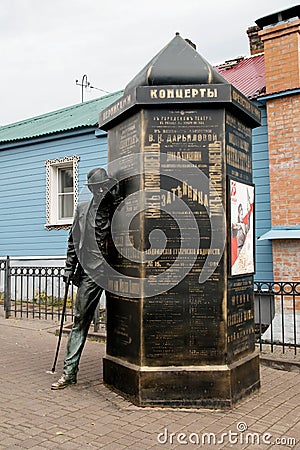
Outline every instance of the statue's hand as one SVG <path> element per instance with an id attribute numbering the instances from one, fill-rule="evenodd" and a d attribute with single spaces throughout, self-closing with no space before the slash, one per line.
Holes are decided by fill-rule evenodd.
<path id="1" fill-rule="evenodd" d="M 72 281 L 73 273 L 72 271 L 65 270 L 64 273 L 63 277 L 63 281 L 66 283 L 70 283 Z"/>

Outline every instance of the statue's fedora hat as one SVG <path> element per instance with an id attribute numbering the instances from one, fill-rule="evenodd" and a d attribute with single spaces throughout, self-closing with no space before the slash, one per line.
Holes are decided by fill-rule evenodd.
<path id="1" fill-rule="evenodd" d="M 85 183 L 85 185 L 90 186 L 94 185 L 105 184 L 105 183 L 115 181 L 115 180 L 109 177 L 105 169 L 103 168 L 95 168 L 91 170 L 90 170 L 87 175 L 87 183 Z"/>

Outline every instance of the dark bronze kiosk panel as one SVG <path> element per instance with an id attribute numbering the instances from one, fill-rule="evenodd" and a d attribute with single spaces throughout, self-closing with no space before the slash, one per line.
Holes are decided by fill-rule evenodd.
<path id="1" fill-rule="evenodd" d="M 119 182 L 122 199 L 112 224 L 112 268 L 107 281 L 107 349 L 104 361 L 104 383 L 139 406 L 148 406 L 229 408 L 259 388 L 259 360 L 255 351 L 253 301 L 254 250 L 253 239 L 254 187 L 252 183 L 251 130 L 260 124 L 260 111 L 229 83 L 180 36 L 176 36 L 127 86 L 122 98 L 101 113 L 99 127 L 108 131 L 109 159 L 108 170 Z"/>

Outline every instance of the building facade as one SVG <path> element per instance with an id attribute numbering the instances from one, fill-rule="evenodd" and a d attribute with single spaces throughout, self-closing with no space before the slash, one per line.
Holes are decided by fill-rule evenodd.
<path id="1" fill-rule="evenodd" d="M 300 275 L 300 18 L 299 20 L 300 6 L 261 19 L 256 22 L 260 28 L 259 35 L 264 45 L 265 73 L 266 81 L 266 94 L 261 100 L 266 102 L 266 109 L 268 120 L 268 141 L 271 215 L 271 227 L 268 233 L 261 238 L 272 241 L 274 279 L 285 281 L 300 281 Z"/>

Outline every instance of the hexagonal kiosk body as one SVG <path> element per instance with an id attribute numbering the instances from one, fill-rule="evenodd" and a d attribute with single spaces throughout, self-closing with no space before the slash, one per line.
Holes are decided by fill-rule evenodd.
<path id="1" fill-rule="evenodd" d="M 229 408 L 259 388 L 259 360 L 255 348 L 253 296 L 254 250 L 254 187 L 252 183 L 251 130 L 260 124 L 260 112 L 248 99 L 230 84 L 180 36 L 176 36 L 128 85 L 122 98 L 101 113 L 99 127 L 108 131 L 109 171 L 119 181 L 122 198 L 112 230 L 111 264 L 113 269 L 107 276 L 107 349 L 104 361 L 104 383 L 139 406 L 148 406 Z"/>

